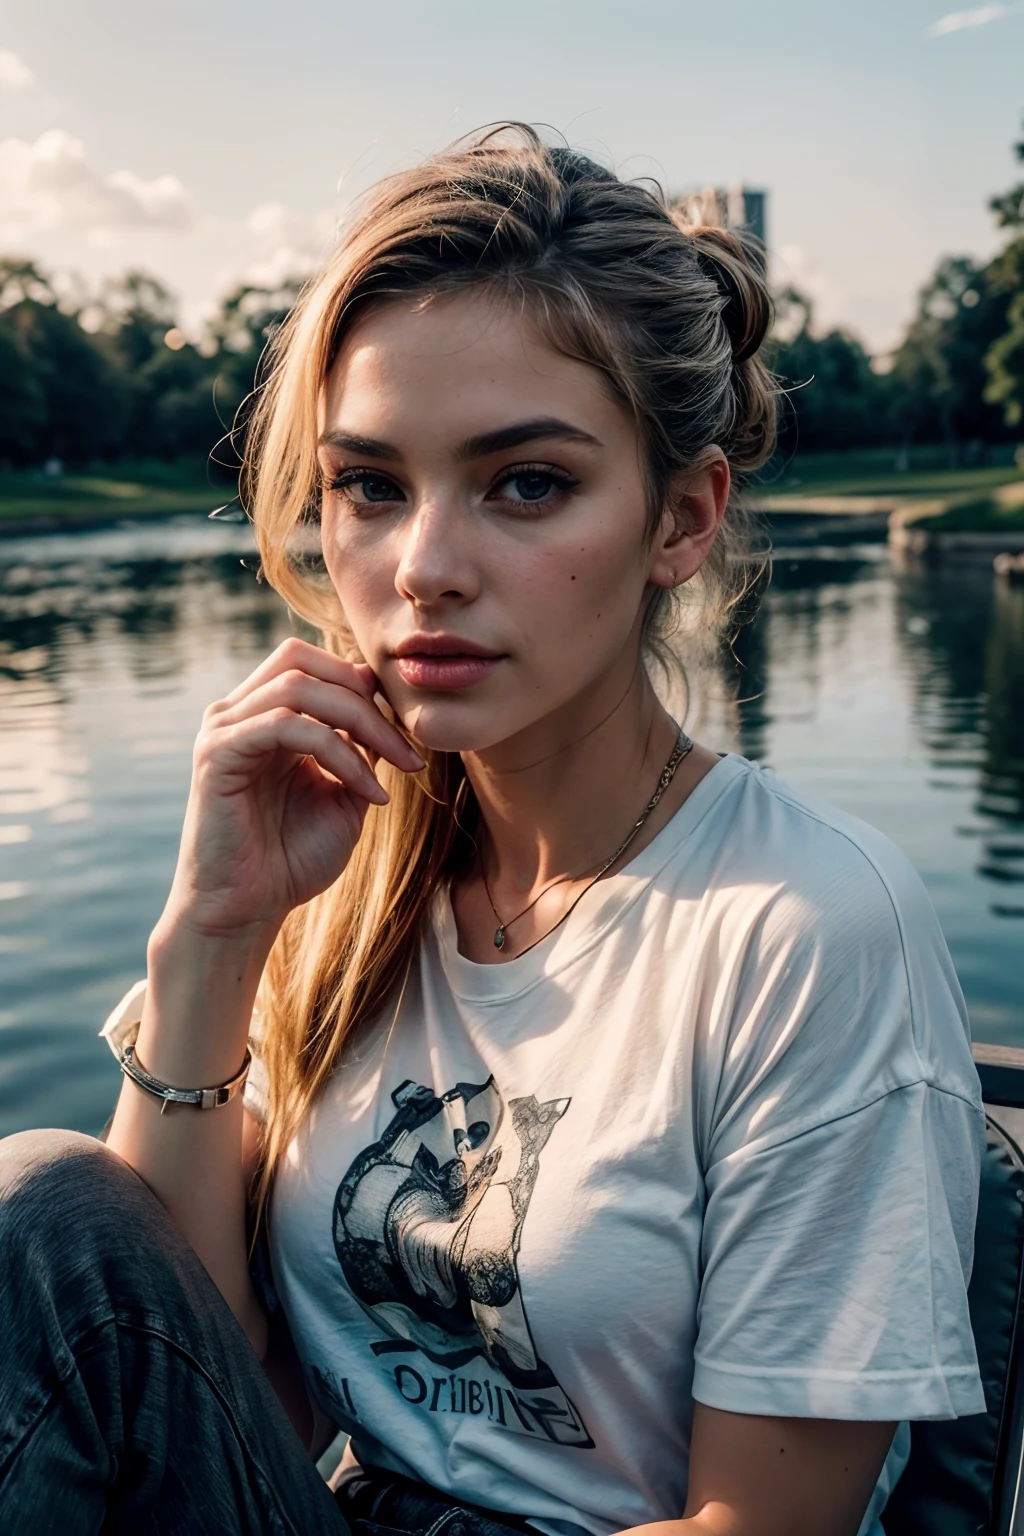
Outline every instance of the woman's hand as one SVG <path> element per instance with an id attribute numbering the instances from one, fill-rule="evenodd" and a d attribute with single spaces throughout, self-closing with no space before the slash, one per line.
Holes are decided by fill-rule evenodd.
<path id="1" fill-rule="evenodd" d="M 297 638 L 289 638 L 226 698 L 208 706 L 195 744 L 192 779 L 176 873 L 161 925 L 204 938 L 229 939 L 262 932 L 275 934 L 289 911 L 325 890 L 343 872 L 358 839 L 369 803 L 386 804 L 388 798 L 370 766 L 380 756 L 409 773 L 424 764 L 373 701 L 375 680 L 370 666 L 349 663 Z"/>

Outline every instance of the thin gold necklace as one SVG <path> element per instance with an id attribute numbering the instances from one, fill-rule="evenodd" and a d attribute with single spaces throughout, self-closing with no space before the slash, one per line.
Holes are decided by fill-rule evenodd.
<path id="1" fill-rule="evenodd" d="M 543 935 L 527 948 L 531 948 L 545 938 L 565 921 L 585 894 L 624 853 L 654 810 L 671 782 L 681 761 L 693 749 L 694 743 L 680 727 L 673 750 L 660 775 L 654 792 L 643 811 L 624 839 L 572 902 L 560 919 Z M 530 903 L 512 917 L 503 921 L 497 911 L 488 883 L 481 853 L 478 848 L 478 859 L 481 877 L 488 900 L 498 924 L 492 942 L 499 951 L 505 945 L 507 929 L 530 911 L 544 895 L 558 884 L 580 878 L 568 875 L 560 877 L 546 885 Z"/>

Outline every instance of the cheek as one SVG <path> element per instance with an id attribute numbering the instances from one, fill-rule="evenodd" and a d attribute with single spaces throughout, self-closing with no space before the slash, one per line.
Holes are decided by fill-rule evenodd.
<path id="1" fill-rule="evenodd" d="M 394 569 L 389 550 L 383 541 L 354 540 L 342 540 L 325 521 L 323 533 L 323 554 L 328 575 L 348 623 L 362 649 L 366 650 L 371 643 L 377 623 L 385 618 L 390 599 L 394 599 Z"/>
<path id="2" fill-rule="evenodd" d="M 505 565 L 502 580 L 506 591 L 518 590 L 524 613 L 528 618 L 527 635 L 560 633 L 571 648 L 591 646 L 604 635 L 614 644 L 632 629 L 644 594 L 647 571 L 639 538 L 619 523 L 606 528 L 594 528 Z"/>

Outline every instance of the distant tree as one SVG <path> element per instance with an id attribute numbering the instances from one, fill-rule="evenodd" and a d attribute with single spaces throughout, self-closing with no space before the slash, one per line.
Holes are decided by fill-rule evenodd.
<path id="1" fill-rule="evenodd" d="M 292 308 L 303 282 L 297 277 L 273 289 L 251 284 L 241 284 L 227 294 L 208 324 L 205 352 L 212 353 L 212 396 L 219 424 L 214 462 L 231 476 L 239 468 L 247 408 L 259 383 L 265 351 L 270 338 Z M 174 406 L 184 414 L 191 408 L 189 401 L 182 399 Z"/>
<path id="2" fill-rule="evenodd" d="M 1002 408 L 1004 419 L 1009 427 L 1019 427 L 1024 421 L 1024 292 L 1018 292 L 1012 299 L 1007 312 L 1008 329 L 990 350 L 986 358 L 986 363 L 990 376 L 985 392 L 985 399 Z"/>
<path id="3" fill-rule="evenodd" d="M 3 327 L 16 350 L 11 355 L 17 364 L 18 352 L 31 363 L 16 376 L 8 391 L 16 398 L 23 425 L 20 450 L 10 455 L 21 463 L 52 455 L 73 464 L 114 456 L 121 450 L 129 395 L 122 373 L 80 326 L 76 315 L 64 312 L 48 279 L 28 260 L 0 260 L 0 300 L 3 304 Z M 42 420 L 38 420 L 38 398 L 43 400 Z"/>
<path id="4" fill-rule="evenodd" d="M 188 343 L 177 349 L 162 348 L 141 372 L 140 380 L 148 393 L 150 408 L 147 424 L 148 452 L 170 458 L 210 454 L 223 434 L 224 429 L 215 404 L 217 361 Z"/>
<path id="5" fill-rule="evenodd" d="M 892 437 L 889 382 L 873 371 L 869 355 L 857 339 L 842 329 L 834 329 L 821 336 L 814 333 L 812 302 L 792 288 L 777 296 L 777 332 L 767 356 L 787 395 L 782 421 L 783 452 L 839 450 L 885 443 Z"/>
<path id="6" fill-rule="evenodd" d="M 302 284 L 298 277 L 274 289 L 248 284 L 239 285 L 226 296 L 209 327 L 210 336 L 217 346 L 219 403 L 231 415 L 258 383 L 260 364 L 268 342 L 294 304 Z"/>
<path id="7" fill-rule="evenodd" d="M 30 259 L 0 258 L 0 461 L 20 468 L 36 462 L 44 453 L 47 404 L 38 369 L 10 313 L 27 300 L 56 305 L 58 296 L 47 278 Z"/>
<path id="8" fill-rule="evenodd" d="M 133 268 L 119 278 L 109 279 L 104 283 L 95 307 L 102 317 L 101 332 L 108 338 L 113 352 L 128 375 L 137 375 L 164 347 L 164 337 L 177 323 L 175 298 L 157 278 Z"/>
<path id="9" fill-rule="evenodd" d="M 990 202 L 990 206 L 1001 227 L 1019 232 L 989 266 L 988 273 L 993 290 L 1003 297 L 1006 307 L 1004 332 L 991 344 L 985 359 L 988 380 L 985 392 L 986 401 L 1000 408 L 1007 425 L 1018 428 L 1024 421 L 1024 181 Z M 1014 146 L 1017 158 L 1024 161 L 1024 138 Z"/>
<path id="10" fill-rule="evenodd" d="M 36 367 L 17 332 L 5 314 L 0 314 L 0 463 L 22 467 L 37 461 L 41 455 L 43 435 L 47 417 L 46 400 Z"/>
<path id="11" fill-rule="evenodd" d="M 944 443 L 954 463 L 959 461 L 964 445 L 972 441 L 993 442 L 1006 436 L 1002 413 L 984 397 L 988 379 L 985 356 L 1007 325 L 1007 296 L 993 280 L 990 268 L 966 257 L 944 257 L 919 295 L 917 312 L 895 354 L 892 371 L 896 410 L 904 440 Z"/>
<path id="12" fill-rule="evenodd" d="M 213 402 L 215 367 L 209 357 L 187 342 L 178 328 L 176 299 L 158 279 L 138 270 L 131 270 L 119 278 L 106 281 L 94 308 L 100 319 L 97 343 L 105 348 L 126 379 L 130 399 L 124 447 L 133 457 L 207 455 L 220 435 L 220 426 Z"/>
<path id="13" fill-rule="evenodd" d="M 222 442 L 240 406 L 253 392 L 266 342 L 293 304 L 300 287 L 299 278 L 274 289 L 242 284 L 226 296 L 199 346 L 187 340 L 176 324 L 176 299 L 158 279 L 136 269 L 105 283 L 94 299 L 55 283 L 29 259 L 0 258 L 0 461 L 24 467 L 54 455 L 72 464 L 125 456 L 206 456 L 221 443 L 219 456 L 230 462 L 232 450 Z"/>
<path id="14" fill-rule="evenodd" d="M 1017 229 L 1024 228 L 1024 181 L 1020 181 L 1005 193 L 991 199 L 989 205 L 991 211 L 995 214 L 997 223 L 1000 227 Z M 1012 147 L 1017 160 L 1024 161 L 1024 137 Z M 1024 118 L 1022 118 L 1022 129 L 1024 129 Z"/>
<path id="15" fill-rule="evenodd" d="M 47 305 L 58 305 L 59 293 L 48 275 L 42 272 L 32 259 L 16 257 L 0 257 L 0 310 L 7 311 L 26 301 Z"/>

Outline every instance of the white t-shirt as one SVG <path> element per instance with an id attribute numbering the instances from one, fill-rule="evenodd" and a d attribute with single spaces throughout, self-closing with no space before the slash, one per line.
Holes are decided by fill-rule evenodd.
<path id="1" fill-rule="evenodd" d="M 461 956 L 448 897 L 438 900 L 415 967 L 386 1015 L 355 1043 L 308 1115 L 277 1174 L 269 1213 L 272 1271 L 313 1395 L 351 1437 L 355 1456 L 556 1532 L 608 1533 L 683 1513 L 693 1400 L 733 1412 L 879 1421 L 951 1417 L 985 1411 L 966 1301 L 984 1128 L 962 997 L 932 907 L 913 868 L 883 836 L 856 820 L 803 800 L 764 770 L 733 754 L 717 763 L 651 843 L 618 874 L 591 887 L 563 926 L 517 960 L 484 966 Z M 862 1532 L 880 1533 L 876 1512 L 907 1454 L 901 1432 Z M 261 1113 L 261 1078 L 252 1074 L 248 1107 Z"/>

